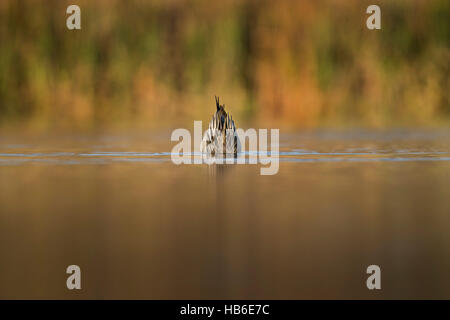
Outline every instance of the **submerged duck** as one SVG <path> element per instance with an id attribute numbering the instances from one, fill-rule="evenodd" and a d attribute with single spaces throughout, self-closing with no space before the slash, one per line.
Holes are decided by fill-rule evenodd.
<path id="1" fill-rule="evenodd" d="M 236 127 L 231 115 L 225 111 L 225 105 L 220 105 L 218 97 L 215 97 L 216 103 L 216 111 L 203 138 L 200 148 L 202 152 L 213 156 L 217 154 L 232 154 L 236 155 L 239 151 L 239 140 L 236 131 Z"/>

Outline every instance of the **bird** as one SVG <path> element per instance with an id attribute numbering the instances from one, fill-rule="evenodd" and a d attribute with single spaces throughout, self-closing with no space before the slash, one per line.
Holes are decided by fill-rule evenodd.
<path id="1" fill-rule="evenodd" d="M 219 97 L 215 96 L 216 107 L 216 111 L 210 122 L 207 130 L 202 140 L 200 148 L 201 152 L 213 156 L 221 154 L 231 154 L 235 155 L 239 152 L 240 146 L 239 140 L 236 131 L 236 127 L 231 114 L 225 111 L 225 104 L 221 105 L 219 101 Z"/>

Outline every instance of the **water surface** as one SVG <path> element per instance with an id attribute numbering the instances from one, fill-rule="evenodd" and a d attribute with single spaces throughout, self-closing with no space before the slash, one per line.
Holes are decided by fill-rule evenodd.
<path id="1" fill-rule="evenodd" d="M 170 132 L 103 134 L 63 134 L 55 136 L 30 136 L 7 134 L 0 137 L 0 298 L 181 298 L 185 299 L 208 298 L 450 298 L 450 131 L 333 131 L 280 133 L 280 167 L 277 175 L 260 176 L 260 165 L 175 165 L 170 161 L 171 149 Z M 75 263 L 82 268 L 82 290 L 78 293 L 67 291 L 65 267 Z M 373 263 L 382 268 L 382 291 L 367 291 L 365 269 Z M 250 150 L 249 157 L 258 155 Z"/>

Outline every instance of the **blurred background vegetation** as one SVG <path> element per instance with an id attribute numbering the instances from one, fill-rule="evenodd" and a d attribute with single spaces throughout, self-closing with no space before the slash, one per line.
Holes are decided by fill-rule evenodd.
<path id="1" fill-rule="evenodd" d="M 389 1 L 333 0 L 328 1 L 256 0 L 193 1 L 45 0 L 1 0 L 0 5 L 0 126 L 23 126 L 37 128 L 95 128 L 103 126 L 167 126 L 192 123 L 194 119 L 208 120 L 214 110 L 214 94 L 219 95 L 239 125 L 257 123 L 273 127 L 360 126 L 374 127 L 448 125 L 450 116 L 450 25 L 450 0 Z M 382 29 L 373 31 L 366 29 L 366 7 L 371 4 L 380 4 Z M 69 31 L 66 27 L 66 7 L 77 3 L 81 9 L 81 30 Z"/>

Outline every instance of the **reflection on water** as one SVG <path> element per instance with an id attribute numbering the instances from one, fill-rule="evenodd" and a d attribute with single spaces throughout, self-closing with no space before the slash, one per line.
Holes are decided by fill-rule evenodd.
<path id="1" fill-rule="evenodd" d="M 0 298 L 319 298 L 450 298 L 450 131 L 416 132 L 401 131 L 387 132 L 353 131 L 341 132 L 287 133 L 280 137 L 280 170 L 275 176 L 260 176 L 259 165 L 174 165 L 170 160 L 170 133 L 105 135 L 60 135 L 56 137 L 28 137 L 13 135 L 0 137 Z M 76 294 L 65 289 L 65 267 L 76 263 L 82 268 L 82 291 Z M 382 292 L 372 292 L 365 288 L 366 266 L 379 264 L 382 271 Z M 246 152 L 246 157 L 257 157 L 257 152 Z"/>

